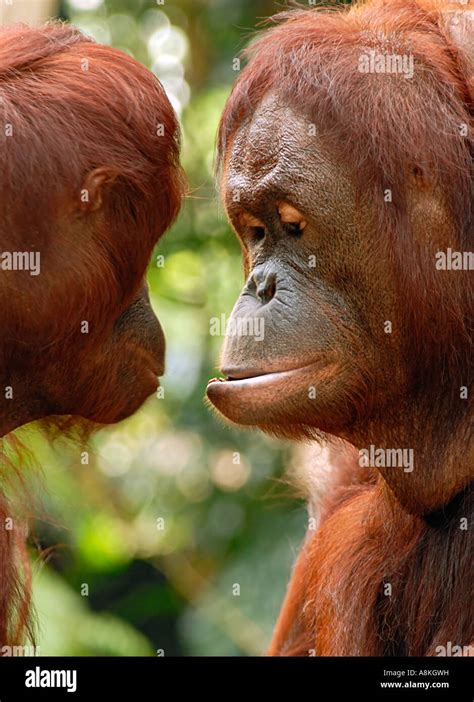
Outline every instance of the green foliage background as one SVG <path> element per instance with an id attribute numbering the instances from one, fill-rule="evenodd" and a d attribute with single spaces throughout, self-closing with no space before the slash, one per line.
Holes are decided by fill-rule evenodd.
<path id="1" fill-rule="evenodd" d="M 290 446 L 224 425 L 203 403 L 206 381 L 214 375 L 222 338 L 209 335 L 210 318 L 229 313 L 242 283 L 240 252 L 218 202 L 213 175 L 214 140 L 219 116 L 236 75 L 232 63 L 260 20 L 285 7 L 267 0 L 165 0 L 164 5 L 150 0 L 68 0 L 61 4 L 61 14 L 97 37 L 127 51 L 151 68 L 160 50 L 160 35 L 155 35 L 155 57 L 148 50 L 151 33 L 168 19 L 176 34 L 162 37 L 170 54 L 176 49 L 179 61 L 171 61 L 171 72 L 159 75 L 175 92 L 183 129 L 183 161 L 189 181 L 189 195 L 180 218 L 158 247 L 148 275 L 152 301 L 167 336 L 167 373 L 163 382 L 164 398 L 153 397 L 133 418 L 96 436 L 88 465 L 80 447 L 65 440 L 52 447 L 31 427 L 27 438 L 44 466 L 42 505 L 35 532 L 44 557 L 33 556 L 40 653 L 44 655 L 251 655 L 265 652 L 296 551 L 305 530 L 305 510 L 282 478 L 285 467 L 295 460 Z"/>

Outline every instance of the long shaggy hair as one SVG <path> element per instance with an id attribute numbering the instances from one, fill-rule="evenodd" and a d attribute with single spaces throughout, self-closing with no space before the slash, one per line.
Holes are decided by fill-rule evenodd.
<path id="1" fill-rule="evenodd" d="M 53 22 L 37 28 L 22 26 L 0 27 L 0 236 L 2 251 L 40 250 L 50 275 L 28 278 L 28 284 L 18 289 L 18 278 L 7 270 L 2 273 L 0 304 L 2 311 L 2 342 L 0 346 L 0 364 L 6 377 L 14 368 L 18 377 L 28 377 L 33 368 L 40 376 L 46 347 L 48 363 L 61 362 L 66 345 L 81 343 L 72 331 L 80 328 L 80 320 L 87 319 L 94 331 L 94 343 L 100 345 L 121 312 L 130 304 L 141 285 L 156 241 L 178 215 L 185 183 L 179 164 L 179 123 L 160 83 L 150 71 L 123 52 L 97 44 L 71 25 Z M 25 545 L 27 516 L 31 513 L 21 475 L 26 453 L 18 445 L 15 459 L 5 451 L 3 441 L 0 458 L 0 646 L 20 644 L 32 632 L 30 611 L 30 575 Z M 73 241 L 71 234 L 87 175 L 99 167 L 106 167 L 114 179 L 93 232 L 83 227 L 79 241 Z M 58 426 L 67 429 L 71 421 L 67 419 Z M 57 254 L 69 248 L 70 257 Z M 114 403 L 112 393 L 103 402 Z M 115 358 L 110 359 L 109 369 L 114 369 Z M 96 376 L 97 385 L 105 379 Z"/>
<path id="2" fill-rule="evenodd" d="M 455 244 L 461 250 L 473 249 L 473 133 L 474 57 L 469 58 L 447 28 L 445 12 L 458 11 L 457 20 L 472 23 L 472 15 L 457 3 L 425 2 L 421 0 L 371 0 L 346 7 L 288 11 L 270 19 L 268 28 L 244 53 L 248 62 L 236 82 L 221 119 L 218 140 L 218 167 L 222 170 L 237 129 L 249 119 L 266 94 L 272 92 L 310 118 L 331 148 L 352 168 L 359 191 L 369 198 L 378 214 L 377 228 L 388 260 L 398 266 L 398 298 L 412 331 L 408 364 L 413 376 L 413 386 L 431 414 L 421 422 L 423 431 L 441 451 L 433 458 L 432 479 L 443 485 L 443 451 L 454 435 L 472 445 L 472 399 L 459 402 L 459 389 L 472 379 L 472 312 L 474 305 L 472 274 L 467 271 L 437 271 L 426 246 L 413 233 L 407 201 L 407 180 L 415 174 L 444 198 L 454 225 Z M 470 583 L 474 561 L 472 485 L 464 490 L 440 512 L 424 517 L 407 513 L 380 477 L 375 484 L 339 485 L 324 499 L 322 524 L 316 533 L 309 532 L 297 563 L 270 651 L 274 654 L 363 655 L 429 655 L 448 642 L 469 646 L 474 638 L 474 605 Z M 359 70 L 360 56 L 373 50 L 386 54 L 413 56 L 414 72 L 409 80 L 402 74 L 369 75 Z M 390 208 L 383 205 L 383 193 L 388 187 L 394 195 Z"/>

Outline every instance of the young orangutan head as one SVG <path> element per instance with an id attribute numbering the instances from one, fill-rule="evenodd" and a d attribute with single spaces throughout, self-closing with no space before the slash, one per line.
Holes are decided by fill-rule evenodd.
<path id="1" fill-rule="evenodd" d="M 0 301 L 2 312 L 2 341 L 0 351 L 0 385 L 6 388 L 2 411 L 2 434 L 33 419 L 51 415 L 76 415 L 102 423 L 114 422 L 134 412 L 155 388 L 164 366 L 164 334 L 149 304 L 145 274 L 154 246 L 176 216 L 180 206 L 183 181 L 179 164 L 179 130 L 176 117 L 159 81 L 144 66 L 118 50 L 96 44 L 72 26 L 54 23 L 38 28 L 17 27 L 0 29 L 0 148 L 2 164 L 0 176 L 0 232 L 1 236 Z"/>

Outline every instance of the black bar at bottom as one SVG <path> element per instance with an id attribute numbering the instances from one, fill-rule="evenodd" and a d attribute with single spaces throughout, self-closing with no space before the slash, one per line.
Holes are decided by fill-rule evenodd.
<path id="1" fill-rule="evenodd" d="M 473 658 L 260 658 L 105 658 L 37 657 L 33 658 L 0 658 L 0 702 L 20 702 L 31 700 L 94 700 L 100 695 L 109 700 L 153 700 L 185 693 L 219 699 L 238 694 L 249 696 L 261 691 L 265 698 L 274 693 L 280 698 L 288 692 L 290 699 L 305 698 L 313 701 L 334 699 L 393 700 L 441 700 L 457 702 L 470 702 L 474 699 L 473 674 Z"/>

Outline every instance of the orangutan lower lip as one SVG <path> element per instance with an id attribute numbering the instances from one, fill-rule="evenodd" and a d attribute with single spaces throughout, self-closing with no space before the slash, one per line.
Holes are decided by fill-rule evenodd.
<path id="1" fill-rule="evenodd" d="M 257 384 L 263 382 L 269 382 L 274 379 L 278 379 L 289 375 L 301 369 L 298 368 L 289 370 L 265 373 L 258 374 L 239 377 L 227 376 L 224 378 L 220 378 L 214 379 L 219 382 L 224 383 L 229 383 L 233 385 L 246 384 Z"/>
<path id="2" fill-rule="evenodd" d="M 143 363 L 146 368 L 147 372 L 154 374 L 158 378 L 162 377 L 165 372 L 165 368 L 164 364 L 161 360 L 156 358 L 150 354 L 146 351 L 139 349 L 138 352 L 134 352 L 138 355 L 139 353 L 143 362 Z"/>
<path id="3" fill-rule="evenodd" d="M 151 370 L 159 377 L 163 376 L 165 372 L 165 366 L 164 361 L 158 360 L 148 356 L 148 364 Z"/>
<path id="4" fill-rule="evenodd" d="M 208 387 L 215 383 L 231 385 L 236 387 L 253 387 L 269 383 L 276 382 L 287 379 L 296 374 L 302 374 L 317 370 L 322 370 L 327 367 L 327 363 L 322 360 L 304 366 L 291 369 L 287 369 L 279 371 L 264 372 L 244 371 L 239 371 L 239 377 L 236 376 L 216 377 L 209 380 Z"/>
<path id="5" fill-rule="evenodd" d="M 239 379 L 233 377 L 227 376 L 225 377 L 216 377 L 212 378 L 208 381 L 208 385 L 209 384 L 216 382 L 230 382 L 234 381 L 239 380 Z M 256 376 L 246 376 L 242 378 L 239 378 L 243 380 L 251 378 Z M 260 375 L 264 375 L 266 374 L 262 374 Z"/>
<path id="6" fill-rule="evenodd" d="M 160 376 L 153 370 L 148 368 L 147 373 L 148 378 L 149 376 L 150 381 L 154 382 L 156 385 L 156 387 L 159 387 L 160 383 Z"/>
<path id="7" fill-rule="evenodd" d="M 259 374 L 251 375 L 246 375 L 238 378 L 233 376 L 217 377 L 212 378 L 208 381 L 208 385 L 215 383 L 225 383 L 230 382 L 235 383 L 241 381 L 251 380 L 255 380 L 259 378 L 262 378 L 278 374 L 276 373 L 263 373 Z"/>
<path id="8" fill-rule="evenodd" d="M 224 373 L 225 377 L 215 377 L 209 380 L 208 383 L 209 384 L 216 382 L 230 382 L 235 383 L 241 381 L 251 380 L 255 380 L 259 378 L 263 378 L 283 373 L 291 372 L 294 370 L 299 370 L 298 368 L 296 369 L 291 369 L 279 371 L 271 371 L 267 372 L 253 371 L 248 370 L 244 371 L 240 371 L 235 375 L 229 375 Z"/>

